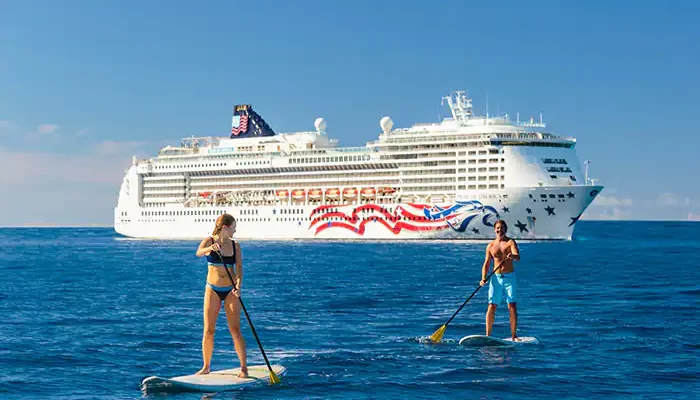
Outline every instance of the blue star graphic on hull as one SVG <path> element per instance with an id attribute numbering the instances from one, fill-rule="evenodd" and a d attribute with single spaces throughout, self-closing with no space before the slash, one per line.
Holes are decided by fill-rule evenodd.
<path id="1" fill-rule="evenodd" d="M 574 198 L 575 196 L 576 195 L 572 192 L 568 192 L 567 194 L 568 198 Z"/>
<path id="2" fill-rule="evenodd" d="M 546 206 L 548 207 L 545 207 L 545 209 L 548 213 L 548 215 L 555 215 L 554 210 L 556 209 L 550 206 Z"/>
<path id="3" fill-rule="evenodd" d="M 518 220 L 517 219 L 517 223 L 514 225 L 518 228 L 519 228 L 521 233 L 524 232 L 529 232 L 525 224 L 524 224 Z"/>
<path id="4" fill-rule="evenodd" d="M 571 217 L 569 218 L 573 221 L 568 225 L 569 227 L 573 225 L 579 220 L 583 213 L 582 213 L 575 217 Z"/>
<path id="5" fill-rule="evenodd" d="M 532 210 L 530 208 L 526 208 L 526 212 L 529 214 L 532 214 Z"/>

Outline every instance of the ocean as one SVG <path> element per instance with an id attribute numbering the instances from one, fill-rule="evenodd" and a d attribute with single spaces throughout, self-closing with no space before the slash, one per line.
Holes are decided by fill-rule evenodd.
<path id="1" fill-rule="evenodd" d="M 537 336 L 539 344 L 512 347 L 464 347 L 457 344 L 462 336 L 484 333 L 487 289 L 481 289 L 448 326 L 442 344 L 431 344 L 426 339 L 453 314 L 478 285 L 486 242 L 241 242 L 244 267 L 243 299 L 270 363 L 282 364 L 289 370 L 279 386 L 262 385 L 220 394 L 168 393 L 168 399 L 358 399 L 362 398 L 549 399 L 676 399 L 700 397 L 700 222 L 606 222 L 580 221 L 571 242 L 519 242 L 522 260 L 516 263 L 518 286 L 519 336 Z M 140 382 L 150 375 L 173 376 L 195 373 L 201 366 L 202 304 L 206 272 L 205 260 L 195 257 L 196 241 L 130 240 L 104 228 L 0 228 L 0 399 L 117 399 L 162 398 L 164 394 L 141 391 Z M 239 367 L 222 311 L 217 324 L 212 370 Z M 244 315 L 242 323 L 250 365 L 265 363 Z M 497 309 L 494 336 L 509 337 L 508 308 L 502 305 Z"/>

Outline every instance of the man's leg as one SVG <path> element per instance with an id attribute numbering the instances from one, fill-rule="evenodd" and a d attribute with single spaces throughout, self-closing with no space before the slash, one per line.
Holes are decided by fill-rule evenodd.
<path id="1" fill-rule="evenodd" d="M 511 273 L 505 283 L 504 281 L 504 288 L 506 296 L 506 300 L 508 304 L 510 320 L 511 335 L 513 340 L 519 340 L 517 337 L 517 315 L 516 294 L 517 282 L 515 273 Z"/>
<path id="2" fill-rule="evenodd" d="M 495 313 L 497 306 L 496 304 L 489 304 L 488 307 L 486 317 L 486 336 L 490 336 L 492 331 L 492 327 L 495 319 Z"/>
<path id="3" fill-rule="evenodd" d="M 495 314 L 497 305 L 501 303 L 502 299 L 502 293 L 503 289 L 501 284 L 496 276 L 492 276 L 489 283 L 488 302 L 488 307 L 486 317 L 486 335 L 490 336 L 492 331 L 492 327 L 495 319 Z"/>
<path id="4" fill-rule="evenodd" d="M 510 317 L 510 325 L 512 338 L 515 340 L 517 339 L 517 307 L 515 302 L 511 303 L 509 303 L 508 306 Z"/>

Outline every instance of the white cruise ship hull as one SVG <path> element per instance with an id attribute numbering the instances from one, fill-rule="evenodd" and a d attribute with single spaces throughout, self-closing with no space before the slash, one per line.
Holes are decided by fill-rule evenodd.
<path id="1" fill-rule="evenodd" d="M 216 205 L 189 207 L 175 205 L 159 208 L 143 208 L 134 203 L 115 208 L 115 231 L 125 236 L 135 238 L 164 239 L 200 239 L 211 234 L 216 219 L 223 211 L 232 215 L 237 219 L 236 238 L 242 240 L 451 240 L 481 240 L 494 238 L 493 225 L 498 218 L 507 222 L 509 237 L 524 240 L 572 240 L 576 223 L 591 202 L 602 191 L 602 186 L 576 186 L 513 188 L 483 192 L 476 195 L 457 196 L 457 202 L 438 204 L 404 203 L 381 204 L 320 205 L 291 203 L 263 206 L 238 206 Z"/>

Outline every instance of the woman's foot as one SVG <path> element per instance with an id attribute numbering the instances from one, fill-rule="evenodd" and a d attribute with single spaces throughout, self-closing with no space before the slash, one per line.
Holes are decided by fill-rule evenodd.
<path id="1" fill-rule="evenodd" d="M 209 374 L 210 372 L 210 367 L 206 366 L 202 368 L 202 369 L 195 373 L 195 375 Z"/>
<path id="2" fill-rule="evenodd" d="M 241 367 L 241 370 L 238 375 L 239 378 L 248 378 L 248 371 L 247 367 Z"/>

